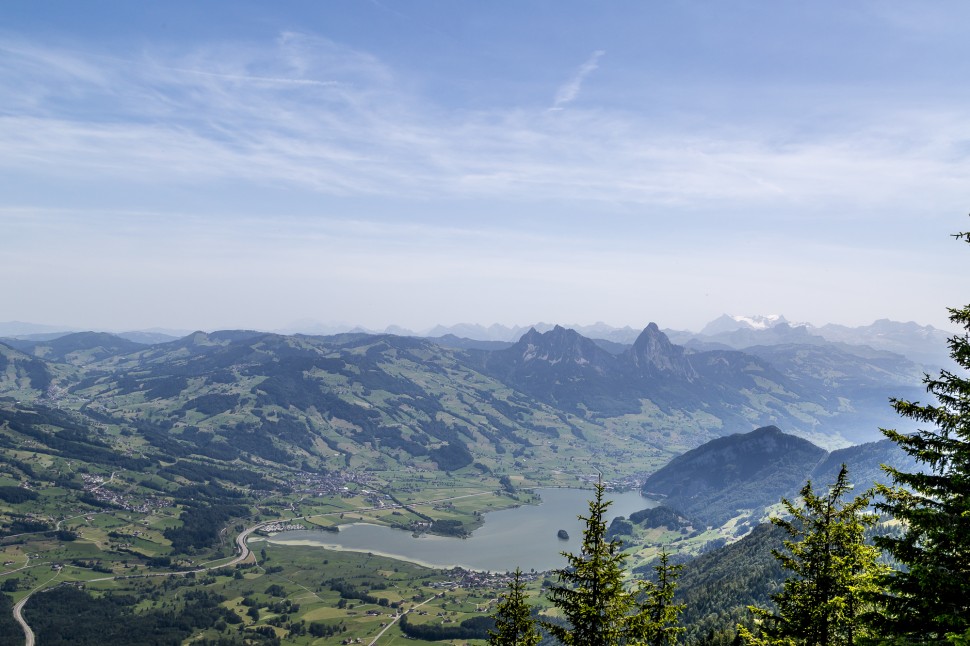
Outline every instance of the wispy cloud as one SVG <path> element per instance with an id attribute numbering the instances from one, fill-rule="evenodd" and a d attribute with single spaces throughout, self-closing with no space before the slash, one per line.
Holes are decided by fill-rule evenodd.
<path id="1" fill-rule="evenodd" d="M 50 183 L 66 179 L 110 193 L 118 186 L 190 186 L 204 192 L 212 184 L 293 189 L 319 195 L 426 200 L 457 199 L 534 202 L 545 200 L 670 208 L 809 210 L 814 212 L 922 204 L 932 194 L 935 208 L 952 208 L 965 198 L 965 178 L 970 175 L 970 160 L 961 144 L 970 128 L 970 112 L 962 109 L 872 109 L 841 124 L 836 117 L 804 134 L 795 126 L 741 119 L 725 124 L 700 121 L 689 126 L 628 111 L 582 108 L 563 110 L 552 120 L 544 109 L 446 110 L 405 88 L 388 65 L 373 56 L 324 39 L 289 32 L 262 47 L 226 44 L 177 55 L 152 54 L 124 60 L 7 43 L 0 46 L 0 168 Z M 595 52 L 555 99 L 559 108 L 574 100 L 603 52 Z"/>
<path id="2" fill-rule="evenodd" d="M 579 68 L 572 78 L 558 89 L 552 105 L 551 110 L 562 110 L 565 105 L 575 100 L 579 93 L 583 83 L 587 76 L 598 68 L 598 61 L 606 53 L 602 50 L 598 50 L 593 52 L 587 60 Z"/>
<path id="3" fill-rule="evenodd" d="M 848 75 L 813 67 L 815 32 L 789 44 L 798 58 L 739 64 L 778 45 L 777 31 L 748 51 L 725 39 L 694 52 L 689 38 L 668 42 L 611 40 L 610 57 L 597 50 L 570 74 L 555 50 L 529 57 L 529 43 L 482 34 L 493 50 L 477 48 L 421 11 L 388 12 L 386 25 L 404 24 L 400 39 L 360 48 L 295 30 L 257 41 L 149 41 L 126 50 L 132 38 L 73 45 L 0 31 L 0 275 L 16 275 L 3 293 L 10 318 L 61 321 L 65 311 L 126 326 L 278 326 L 300 316 L 418 325 L 446 320 L 576 320 L 593 315 L 620 323 L 656 320 L 677 327 L 674 314 L 694 307 L 696 325 L 727 310 L 779 310 L 796 320 L 844 320 L 838 310 L 871 298 L 866 315 L 925 320 L 926 312 L 944 312 L 945 291 L 968 281 L 964 263 L 917 237 L 946 239 L 953 217 L 965 211 L 970 173 L 970 110 L 957 77 L 954 25 L 935 46 L 936 19 L 906 32 L 927 54 L 917 62 L 899 59 L 897 48 L 869 52 L 874 40 L 824 45 L 826 61 L 846 61 Z M 336 22 L 325 27 L 371 44 L 373 34 L 343 31 Z M 421 64 L 442 52 L 463 54 L 440 65 Z M 564 71 L 558 89 L 548 83 L 549 69 Z M 895 63 L 911 65 L 910 75 L 896 75 Z M 709 61 L 722 46 L 729 61 Z M 412 42 L 431 33 L 434 47 Z M 503 74 L 520 59 L 533 63 Z M 725 24 L 723 34 L 744 37 Z M 661 50 L 669 59 L 646 58 Z"/>
<path id="4" fill-rule="evenodd" d="M 251 83 L 259 83 L 283 85 L 310 86 L 333 87 L 339 84 L 335 81 L 323 81 L 311 79 L 276 77 L 221 73 L 195 69 L 168 68 L 172 71 L 180 73 L 194 75 L 207 76 L 230 81 L 237 81 Z"/>

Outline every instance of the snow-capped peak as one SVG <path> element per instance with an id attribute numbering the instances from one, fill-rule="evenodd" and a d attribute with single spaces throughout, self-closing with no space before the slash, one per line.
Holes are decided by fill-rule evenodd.
<path id="1" fill-rule="evenodd" d="M 766 330 L 782 324 L 787 324 L 794 328 L 805 324 L 793 323 L 789 322 L 783 315 L 776 314 L 764 315 L 729 315 L 725 314 L 706 325 L 700 333 L 704 335 L 713 335 L 732 332 L 739 330 Z"/>
<path id="2" fill-rule="evenodd" d="M 731 319 L 751 329 L 762 330 L 770 328 L 783 322 L 787 322 L 784 316 L 776 314 L 770 314 L 768 315 L 753 315 L 749 316 L 741 315 L 730 315 Z"/>

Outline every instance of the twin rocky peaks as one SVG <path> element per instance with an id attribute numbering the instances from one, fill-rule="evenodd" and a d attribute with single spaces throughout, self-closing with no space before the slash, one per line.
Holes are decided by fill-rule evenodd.
<path id="1" fill-rule="evenodd" d="M 455 337 L 423 338 L 353 333 L 328 336 L 283 335 L 243 330 L 196 333 L 164 343 L 136 344 L 110 335 L 78 333 L 51 340 L 0 339 L 0 393 L 43 396 L 51 385 L 72 395 L 96 397 L 101 405 L 125 410 L 132 394 L 139 406 L 156 408 L 170 422 L 222 432 L 223 413 L 235 424 L 270 428 L 277 421 L 266 418 L 268 401 L 306 425 L 324 424 L 333 436 L 349 434 L 358 443 L 392 432 L 398 445 L 435 432 L 464 433 L 472 444 L 485 442 L 478 436 L 499 429 L 509 437 L 530 428 L 549 435 L 582 433 L 575 420 L 592 427 L 632 429 L 642 438 L 677 431 L 683 444 L 771 423 L 800 435 L 836 444 L 873 439 L 880 428 L 899 421 L 888 404 L 889 397 L 919 398 L 921 369 L 900 355 L 824 340 L 735 348 L 719 343 L 678 344 L 651 322 L 630 345 L 585 336 L 559 325 L 543 333 L 531 328 L 515 343 L 479 342 Z M 209 411 L 207 418 L 187 421 L 172 411 Z M 397 446 L 384 436 L 382 446 Z"/>
<path id="2" fill-rule="evenodd" d="M 692 381 L 698 376 L 686 355 L 683 347 L 674 345 L 655 323 L 651 322 L 638 337 L 632 347 L 616 356 L 577 332 L 558 325 L 548 332 L 540 333 L 533 328 L 506 352 L 520 354 L 522 366 L 537 360 L 551 364 L 573 363 L 579 366 L 587 366 L 603 375 L 612 370 L 645 375 L 663 375 Z"/>

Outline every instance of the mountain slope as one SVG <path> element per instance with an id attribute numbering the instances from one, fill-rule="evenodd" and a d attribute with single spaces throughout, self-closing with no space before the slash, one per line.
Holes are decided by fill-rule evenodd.
<path id="1" fill-rule="evenodd" d="M 291 465 L 316 460 L 349 466 L 361 466 L 385 461 L 424 468 L 450 470 L 470 465 L 476 458 L 493 462 L 508 452 L 512 457 L 552 438 L 578 443 L 574 432 L 582 434 L 561 412 L 522 396 L 501 383 L 466 368 L 462 354 L 421 339 L 383 335 L 348 334 L 331 337 L 286 336 L 246 331 L 230 331 L 208 334 L 198 332 L 183 339 L 108 358 L 92 366 L 91 375 L 70 387 L 72 395 L 88 402 L 82 409 L 118 423 L 140 421 L 151 442 L 175 444 L 187 452 L 226 460 L 248 455 Z M 151 431 L 144 419 L 153 419 Z"/>
<path id="2" fill-rule="evenodd" d="M 885 464 L 907 472 L 919 471 L 921 467 L 910 455 L 902 451 L 897 444 L 888 439 L 862 444 L 832 451 L 808 476 L 816 486 L 823 487 L 834 483 L 842 464 L 847 466 L 850 481 L 854 483 L 856 493 L 860 493 L 874 484 L 872 483 L 891 484 L 891 478 L 880 466 Z"/>
<path id="3" fill-rule="evenodd" d="M 35 397 L 40 396 L 47 391 L 53 379 L 52 371 L 48 364 L 4 343 L 0 342 L 0 394 L 19 397 Z"/>
<path id="4" fill-rule="evenodd" d="M 684 563 L 677 585 L 674 601 L 687 605 L 680 619 L 686 630 L 683 643 L 726 646 L 735 642 L 737 624 L 743 624 L 750 629 L 755 621 L 749 607 L 775 608 L 772 596 L 782 591 L 785 580 L 793 574 L 782 567 L 773 554 L 773 550 L 783 554 L 787 553 L 782 541 L 790 538 L 782 528 L 765 522 L 740 540 L 699 556 Z M 893 530 L 883 525 L 867 532 L 869 537 Z"/>
<path id="5" fill-rule="evenodd" d="M 570 461 L 596 459 L 627 474 L 649 471 L 668 456 L 724 434 L 773 424 L 830 446 L 844 445 L 858 427 L 874 438 L 877 426 L 896 421 L 888 406 L 882 416 L 863 405 L 870 388 L 874 399 L 900 392 L 902 380 L 880 356 L 866 359 L 780 345 L 757 350 L 765 356 L 731 350 L 690 352 L 674 343 L 653 323 L 641 332 L 633 345 L 615 354 L 576 332 L 558 326 L 544 333 L 532 330 L 508 348 L 461 350 L 420 338 L 351 333 L 327 337 L 290 336 L 243 330 L 195 333 L 174 341 L 147 346 L 102 333 L 74 334 L 29 346 L 50 360 L 40 360 L 6 346 L 0 395 L 51 397 L 98 422 L 140 438 L 141 446 L 222 460 L 259 459 L 293 465 L 361 467 L 367 465 L 453 471 L 479 462 L 482 469 L 519 464 L 550 465 L 569 470 Z"/>
<path id="6" fill-rule="evenodd" d="M 860 493 L 877 482 L 889 484 L 890 479 L 880 465 L 885 464 L 908 470 L 916 467 L 915 462 L 888 439 L 827 452 L 805 440 L 785 433 L 771 426 L 710 441 L 673 459 L 665 466 L 647 478 L 642 487 L 644 494 L 662 498 L 665 505 L 707 525 L 718 526 L 740 514 L 760 515 L 765 507 L 778 503 L 782 497 L 794 498 L 806 481 L 811 480 L 815 488 L 821 490 L 833 483 L 843 463 L 847 466 L 850 480 Z"/>
<path id="7" fill-rule="evenodd" d="M 713 440 L 676 458 L 645 481 L 642 489 L 646 495 L 663 496 L 666 505 L 708 525 L 718 526 L 745 510 L 755 511 L 779 501 L 779 492 L 798 491 L 805 478 L 826 455 L 824 450 L 803 439 L 786 434 L 776 427 L 770 425 L 745 434 L 739 434 Z"/>
<path id="8" fill-rule="evenodd" d="M 115 355 L 133 352 L 143 348 L 144 344 L 129 340 L 119 336 L 101 332 L 76 332 L 45 341 L 24 341 L 11 339 L 6 343 L 26 353 L 49 361 L 79 365 L 90 363 Z"/>
<path id="9" fill-rule="evenodd" d="M 747 536 L 736 542 L 702 555 L 684 564 L 675 594 L 675 602 L 687 604 L 680 622 L 689 629 L 685 636 L 689 643 L 696 643 L 701 639 L 714 637 L 723 630 L 727 639 L 732 639 L 736 624 L 750 622 L 751 614 L 746 607 L 753 605 L 769 608 L 772 603 L 771 595 L 780 592 L 786 574 L 772 554 L 772 550 L 781 550 L 783 539 L 788 537 L 781 528 L 766 523 L 758 526 Z"/>

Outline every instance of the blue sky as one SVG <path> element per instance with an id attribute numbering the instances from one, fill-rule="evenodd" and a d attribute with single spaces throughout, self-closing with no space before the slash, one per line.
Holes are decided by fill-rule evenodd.
<path id="1" fill-rule="evenodd" d="M 970 227 L 970 39 L 970 5 L 963 2 L 464 2 L 170 2 L 8 2 L 0 5 L 0 268 L 5 277 L 0 319 L 119 330 L 152 327 L 285 329 L 301 321 L 421 329 L 440 323 L 594 323 L 698 329 L 721 313 L 781 313 L 796 321 L 866 324 L 883 317 L 946 326 L 946 306 L 964 304 L 970 292 L 970 253 L 947 235 Z"/>

